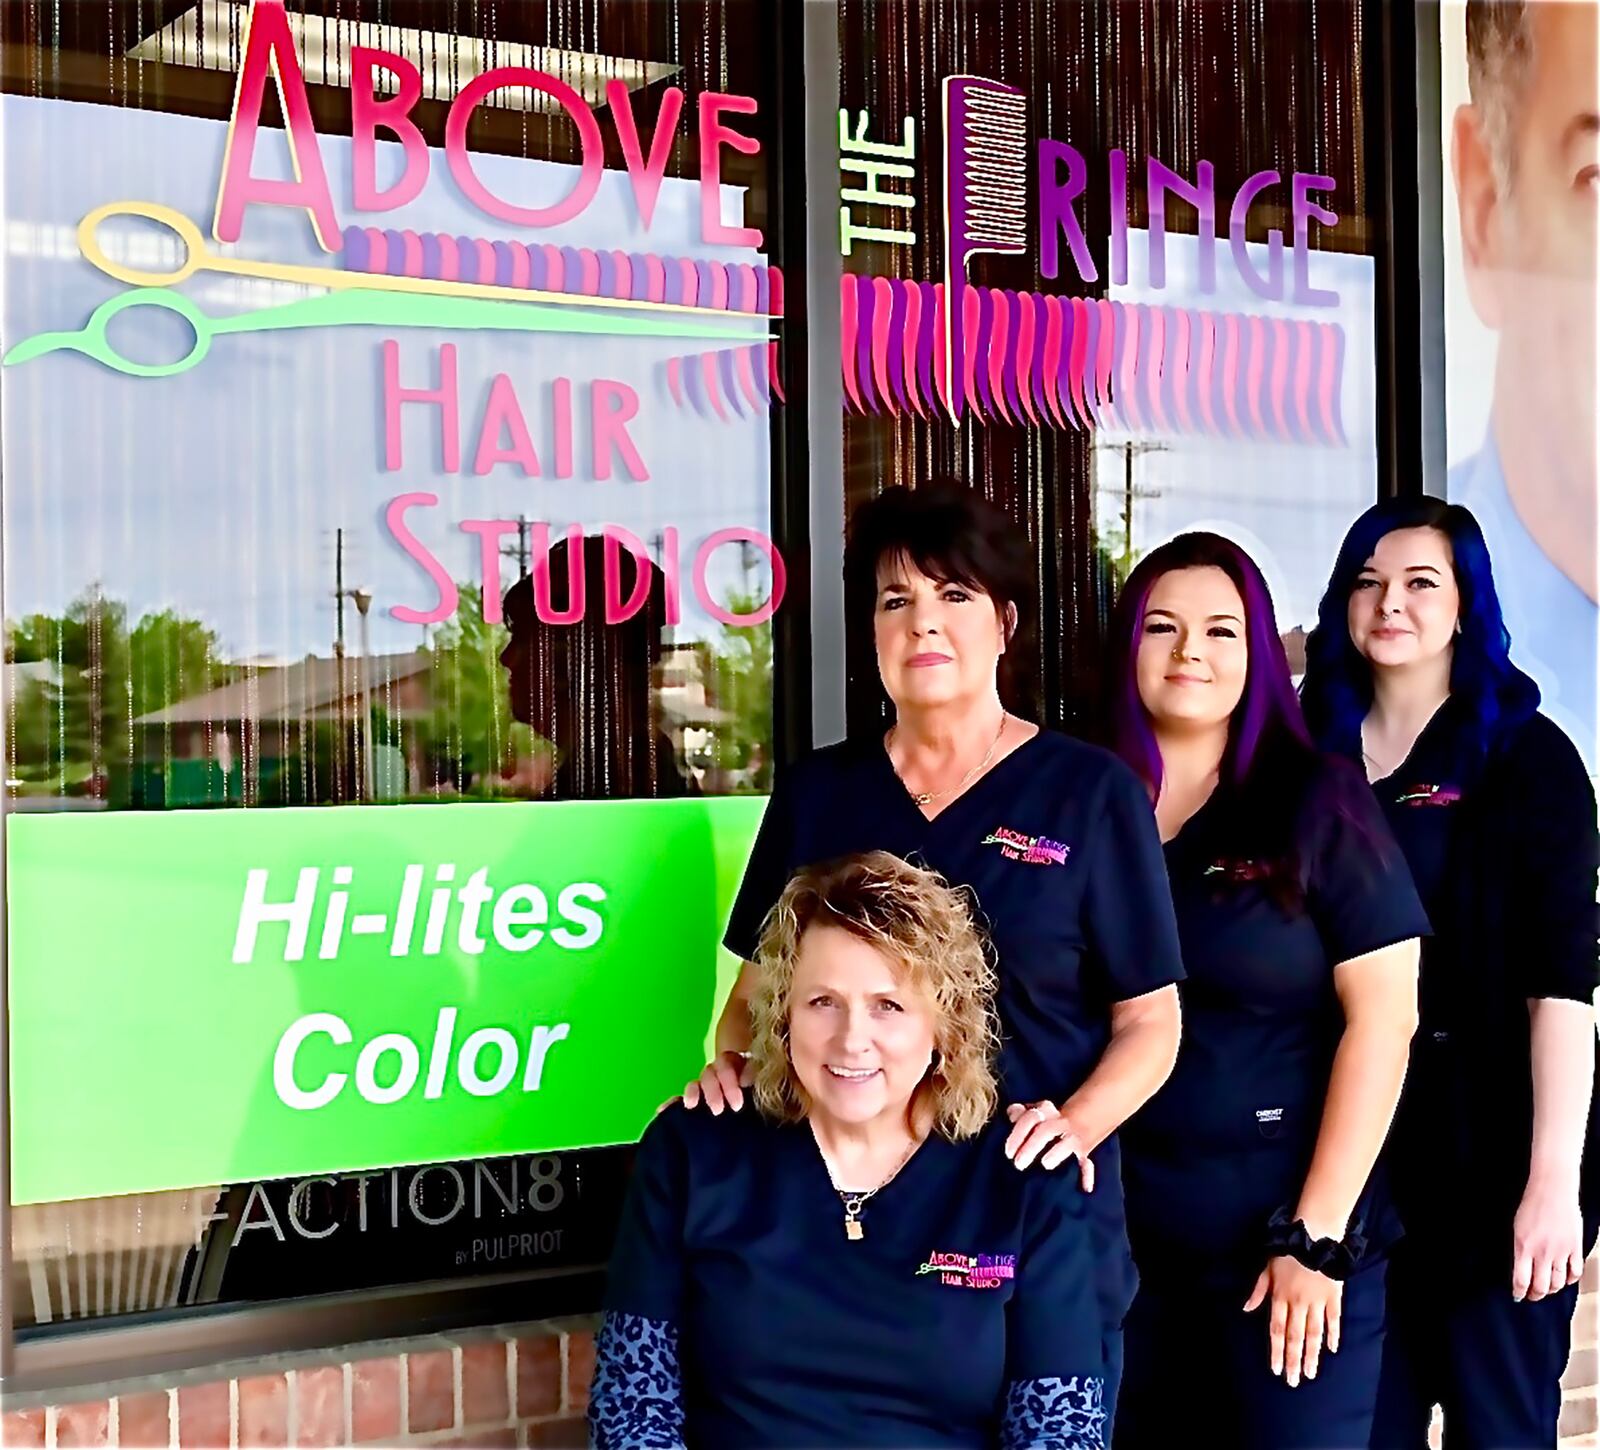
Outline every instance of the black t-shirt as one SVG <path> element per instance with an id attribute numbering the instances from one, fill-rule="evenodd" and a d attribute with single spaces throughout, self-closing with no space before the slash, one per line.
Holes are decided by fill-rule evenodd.
<path id="1" fill-rule="evenodd" d="M 1335 1051 L 1345 1023 L 1332 976 L 1338 963 L 1428 932 L 1429 925 L 1400 853 L 1361 780 L 1340 760 L 1312 764 L 1283 809 L 1294 812 L 1291 830 L 1264 833 L 1250 803 L 1220 787 L 1165 848 L 1187 976 L 1182 988 L 1184 1035 L 1172 1077 L 1124 1130 L 1123 1154 L 1130 1237 L 1141 1272 L 1245 1294 L 1262 1266 L 1267 1219 L 1280 1205 L 1293 1210 L 1314 1150 Z M 1375 1249 L 1396 1236 L 1379 1176 L 1357 1207 Z M 1279 845 L 1276 860 L 1262 853 L 1270 836 L 1295 844 L 1291 858 Z"/>
<path id="2" fill-rule="evenodd" d="M 1159 840 L 1145 788 L 1131 770 L 1107 751 L 1043 730 L 993 767 L 930 822 L 924 818 L 898 779 L 881 741 L 848 742 L 815 752 L 780 777 L 756 841 L 725 937 L 727 947 L 746 960 L 754 956 L 762 922 L 795 869 L 844 855 L 879 848 L 939 871 L 952 884 L 972 888 L 994 948 L 999 976 L 997 1007 L 1005 1036 L 999 1065 L 1004 1101 L 1061 1100 L 1077 1089 L 1098 1061 L 1109 1038 L 1109 1006 L 1178 981 L 1184 976 Z"/>
<path id="3" fill-rule="evenodd" d="M 644 1134 L 611 1270 L 607 1310 L 676 1327 L 687 1444 L 711 1446 L 988 1446 L 995 1443 L 1008 1386 L 1029 1380 L 1098 1381 L 1104 1376 L 1087 1203 L 1073 1173 L 1019 1172 L 1003 1158 L 1004 1120 L 961 1144 L 931 1136 L 862 1211 L 863 1239 L 846 1239 L 841 1204 L 808 1125 L 774 1123 L 751 1108 L 718 1117 L 671 1106 Z"/>
<path id="4" fill-rule="evenodd" d="M 1422 952 L 1421 1021 L 1394 1135 L 1394 1186 L 1409 1232 L 1458 1264 L 1478 1265 L 1497 1282 L 1508 1272 L 1512 1220 L 1526 1183 L 1533 1131 L 1529 999 L 1565 999 L 1590 1004 L 1599 981 L 1596 884 L 1600 847 L 1594 792 L 1576 748 L 1549 719 L 1535 714 L 1486 752 L 1463 705 L 1452 699 L 1434 715 L 1402 765 L 1372 788 L 1416 878 L 1436 931 Z M 1592 1099 L 1582 1169 L 1582 1196 L 1589 1242 L 1600 1214 L 1600 1118 Z"/>

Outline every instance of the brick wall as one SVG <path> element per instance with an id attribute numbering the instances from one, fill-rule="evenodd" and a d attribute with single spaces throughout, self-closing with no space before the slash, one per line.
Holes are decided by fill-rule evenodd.
<path id="1" fill-rule="evenodd" d="M 360 1346 L 358 1351 L 284 1357 L 232 1367 L 228 1378 L 185 1375 L 181 1380 L 123 1384 L 64 1403 L 7 1407 L 0 1415 L 0 1448 L 69 1450 L 73 1447 L 166 1447 L 170 1450 L 218 1450 L 222 1447 L 441 1446 L 538 1450 L 585 1446 L 584 1412 L 593 1360 L 592 1319 L 510 1326 L 493 1333 Z M 1600 1450 L 1597 1356 L 1600 1352 L 1600 1257 L 1599 1253 L 1588 1264 L 1574 1324 L 1572 1353 L 1563 1383 L 1560 1450 Z"/>
<path id="2" fill-rule="evenodd" d="M 206 1375 L 120 1384 L 58 1404 L 8 1405 L 0 1415 L 0 1446 L 68 1450 L 72 1447 L 167 1447 L 171 1450 L 218 1450 L 222 1447 L 324 1447 L 354 1445 L 482 1447 L 583 1447 L 587 1442 L 583 1416 L 593 1362 L 592 1319 L 506 1327 L 492 1333 L 359 1346 L 319 1355 L 296 1355 L 213 1369 Z"/>
<path id="3" fill-rule="evenodd" d="M 1563 1381 L 1563 1399 L 1560 1426 L 1562 1447 L 1600 1447 L 1600 1421 L 1597 1417 L 1597 1384 L 1600 1380 L 1597 1370 L 1597 1355 L 1600 1351 L 1600 1251 L 1596 1252 L 1586 1267 L 1573 1328 L 1572 1351 Z"/>

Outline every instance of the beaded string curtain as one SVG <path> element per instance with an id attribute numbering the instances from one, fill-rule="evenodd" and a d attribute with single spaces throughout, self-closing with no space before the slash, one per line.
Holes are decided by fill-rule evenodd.
<path id="1" fill-rule="evenodd" d="M 1109 230 L 1107 156 L 1114 147 L 1127 152 L 1129 226 L 1146 225 L 1143 164 L 1153 154 L 1191 180 L 1201 158 L 1214 163 L 1219 199 L 1260 169 L 1334 176 L 1338 226 L 1311 225 L 1312 248 L 1370 252 L 1374 224 L 1364 167 L 1362 86 L 1372 7 L 1357 0 L 1087 0 L 1011 4 L 1011 0 L 839 0 L 840 105 L 852 118 L 867 110 L 873 139 L 900 139 L 902 118 L 916 119 L 915 243 L 855 242 L 846 271 L 936 280 L 942 266 L 941 86 L 947 75 L 978 75 L 1024 91 L 1030 150 L 1043 136 L 1071 143 L 1089 163 L 1088 185 L 1077 205 L 1103 280 Z M 1098 655 L 1113 584 L 1109 571 L 1096 557 L 1091 434 L 1069 431 L 923 417 L 902 413 L 847 413 L 845 429 L 847 507 L 890 484 L 954 475 L 969 481 L 1025 525 L 1038 563 L 1037 638 L 1029 645 L 1038 681 L 1042 721 L 1071 730 L 1088 724 L 1097 690 Z M 1068 290 L 1064 278 L 1045 283 L 1038 271 L 1029 156 L 1029 254 L 983 257 L 973 273 L 995 288 Z M 849 645 L 848 705 L 852 729 L 872 728 L 884 707 L 868 640 L 854 630 Z M 1285 207 L 1260 205 L 1251 212 L 1250 240 L 1262 241 L 1268 228 L 1291 230 Z M 1193 232 L 1195 215 L 1185 204 L 1168 206 L 1168 232 Z M 1100 290 L 1072 278 L 1071 289 L 1085 296 Z"/>
<path id="2" fill-rule="evenodd" d="M 58 796 L 97 792 L 112 805 L 174 804 L 149 783 L 174 779 L 174 762 L 207 765 L 191 803 L 268 805 L 360 801 L 373 791 L 369 756 L 383 747 L 410 763 L 413 796 L 495 793 L 494 780 L 515 780 L 542 750 L 507 714 L 497 632 L 448 626 L 433 636 L 425 688 L 403 653 L 355 658 L 362 548 L 351 528 L 313 527 L 296 547 L 316 554 L 325 580 L 326 642 L 283 688 L 275 710 L 262 706 L 274 693 L 240 653 L 204 629 L 162 636 L 155 650 L 129 649 L 130 620 L 99 590 L 105 559 L 139 548 L 164 517 L 160 480 L 130 481 L 126 439 L 138 420 L 130 409 L 86 421 L 104 436 L 97 508 L 68 526 L 73 548 L 62 569 L 60 595 L 39 612 L 22 648 L 89 693 L 77 702 L 66 689 L 20 718 L 15 698 L 7 711 L 12 760 L 33 750 Z M 666 176 L 698 177 L 697 97 L 709 91 L 758 97 L 760 112 L 739 118 L 739 130 L 761 138 L 760 156 L 724 149 L 723 182 L 745 188 L 745 224 L 762 229 L 775 264 L 782 246 L 768 220 L 776 64 L 764 0 L 287 0 L 290 14 L 319 22 L 298 41 L 327 76 L 348 78 L 350 46 L 386 42 L 359 28 L 380 25 L 420 35 L 424 97 L 411 112 L 431 145 L 441 145 L 448 101 L 465 82 L 464 57 L 484 50 L 485 68 L 522 61 L 507 46 L 548 47 L 536 62 L 591 97 L 618 74 L 632 87 L 642 128 L 652 126 L 666 85 L 683 89 Z M 0 83 L 10 93 L 226 120 L 243 49 L 245 6 L 232 0 L 10 0 L 0 8 Z M 570 627 L 562 642 L 562 700 L 553 699 L 555 665 L 548 651 L 532 673 L 531 719 L 571 721 L 544 793 L 585 796 L 681 794 L 683 761 L 663 760 L 659 692 L 651 687 L 663 640 L 590 622 Z M 580 158 L 577 128 L 558 108 L 485 105 L 475 111 L 468 139 L 472 150 L 570 163 Z M 770 724 L 771 664 L 763 681 L 739 681 L 753 720 L 718 720 L 716 706 L 704 710 L 706 790 L 725 789 L 729 771 Z M 348 89 L 311 83 L 309 104 L 321 135 L 350 135 Z M 217 537 L 217 547 L 235 552 L 240 588 L 248 594 L 274 566 L 243 530 Z M 252 654 L 272 655 L 275 622 L 257 605 L 246 629 Z M 147 718 L 234 684 L 236 697 L 177 711 L 183 718 L 152 725 Z M 607 169 L 626 166 L 616 128 L 602 125 Z M 238 400 L 249 427 L 268 435 L 256 398 Z M 313 482 L 302 477 L 292 505 L 311 517 Z M 257 462 L 273 476 L 296 465 L 269 452 Z M 54 541 L 11 537 L 11 548 L 56 548 Z M 269 85 L 263 124 L 279 124 L 277 101 Z M 10 490 L 30 488 L 26 465 L 6 481 Z M 170 446 L 179 453 L 187 446 L 179 419 Z M 641 82 L 640 62 L 665 74 Z M 527 565 L 508 549 L 507 572 Z M 714 689 L 716 661 L 700 665 Z M 370 741 L 355 720 L 373 719 Z M 307 419 L 312 433 L 333 419 Z M 758 749 L 771 762 L 770 737 Z"/>

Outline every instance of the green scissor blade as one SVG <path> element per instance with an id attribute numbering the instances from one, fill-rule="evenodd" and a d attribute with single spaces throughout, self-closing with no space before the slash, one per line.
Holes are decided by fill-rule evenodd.
<path id="1" fill-rule="evenodd" d="M 715 312 L 693 317 L 683 314 L 650 314 L 641 309 L 621 308 L 607 312 L 603 305 L 562 305 L 367 289 L 348 289 L 265 310 L 215 320 L 212 325 L 216 334 L 317 326 L 378 325 L 667 337 L 755 342 L 768 339 L 766 326 L 751 319 L 732 317 L 717 322 Z"/>
<path id="2" fill-rule="evenodd" d="M 766 341 L 771 334 L 760 320 L 715 314 L 655 314 L 636 309 L 537 303 L 360 288 L 314 296 L 282 305 L 212 319 L 188 298 L 170 289 L 147 288 L 126 291 L 97 308 L 84 328 L 74 332 L 46 332 L 23 340 L 5 354 L 4 365 L 15 366 L 55 350 L 73 350 L 133 376 L 162 377 L 184 372 L 204 359 L 213 336 L 290 329 L 360 325 L 541 332 L 703 339 L 744 345 Z M 180 314 L 194 331 L 195 345 L 187 356 L 166 364 L 142 364 L 123 356 L 107 339 L 107 326 L 121 311 L 149 305 Z"/>

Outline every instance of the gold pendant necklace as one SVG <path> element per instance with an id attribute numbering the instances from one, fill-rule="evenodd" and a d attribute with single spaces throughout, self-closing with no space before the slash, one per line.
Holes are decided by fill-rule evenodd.
<path id="1" fill-rule="evenodd" d="M 940 791 L 913 791 L 894 766 L 891 755 L 891 767 L 916 806 L 924 807 L 945 796 L 961 791 L 971 780 L 988 766 L 994 755 L 1009 719 L 1009 713 L 1003 709 L 1000 725 L 984 757 L 963 776 L 955 785 Z M 891 747 L 898 728 L 898 723 L 890 729 L 887 745 Z"/>
<path id="2" fill-rule="evenodd" d="M 919 1145 L 918 1140 L 913 1139 L 903 1156 L 885 1178 L 873 1189 L 857 1192 L 838 1188 L 831 1165 L 824 1154 L 824 1164 L 829 1174 L 830 1180 L 843 1205 L 845 1237 L 852 1242 L 864 1239 L 865 1231 L 860 1215 L 865 1203 L 890 1183 L 904 1167 Z"/>

